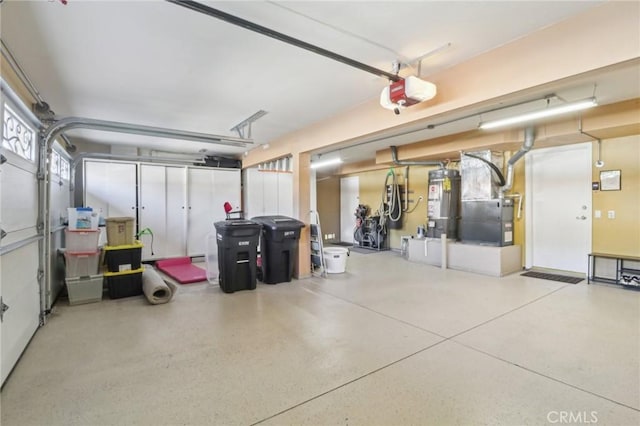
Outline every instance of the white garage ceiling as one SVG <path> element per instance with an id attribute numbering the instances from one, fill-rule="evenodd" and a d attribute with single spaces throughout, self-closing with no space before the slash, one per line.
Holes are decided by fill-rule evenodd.
<path id="1" fill-rule="evenodd" d="M 2 38 L 57 116 L 79 116 L 238 137 L 231 128 L 260 109 L 269 112 L 252 125 L 252 136 L 256 144 L 263 144 L 376 97 L 387 82 L 363 71 L 165 1 L 89 1 L 69 0 L 67 6 L 58 1 L 4 1 L 0 7 Z M 204 2 L 205 4 L 386 71 L 394 60 L 420 57 L 434 51 L 422 61 L 421 74 L 423 78 L 601 3 L 600 1 L 548 2 L 515 1 L 501 2 L 363 1 L 341 2 L 308 1 L 282 2 L 260 1 Z M 128 145 L 164 151 L 193 153 L 204 150 L 209 154 L 241 154 L 245 149 L 208 144 L 84 131 L 71 134 L 100 143 Z M 374 148 L 353 150 L 352 161 L 371 155 Z M 399 144 L 420 140 L 422 135 L 409 135 L 393 142 Z"/>

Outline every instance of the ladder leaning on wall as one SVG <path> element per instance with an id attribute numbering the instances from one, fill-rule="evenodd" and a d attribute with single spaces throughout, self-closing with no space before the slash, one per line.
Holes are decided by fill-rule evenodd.
<path id="1" fill-rule="evenodd" d="M 311 269 L 312 275 L 317 276 L 326 277 L 326 268 L 323 250 L 323 236 L 321 228 L 319 215 L 317 211 L 310 211 L 310 228 L 311 262 Z"/>

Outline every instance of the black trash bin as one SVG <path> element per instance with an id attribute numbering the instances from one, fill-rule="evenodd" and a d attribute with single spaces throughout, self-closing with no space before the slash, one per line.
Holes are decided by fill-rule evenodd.
<path id="1" fill-rule="evenodd" d="M 257 248 L 259 240 L 261 225 L 252 221 L 244 220 L 234 220 L 230 221 L 221 221 L 215 223 L 218 252 L 219 284 L 224 293 L 231 293 L 242 290 L 254 290 L 256 286 L 256 276 Z"/>
<path id="2" fill-rule="evenodd" d="M 269 284 L 275 284 L 283 282 L 290 282 L 293 276 L 294 265 L 297 260 L 298 243 L 300 235 L 301 229 L 305 226 L 303 222 L 286 216 L 262 216 L 252 218 L 252 221 L 256 222 L 262 225 L 262 229 L 260 241 L 262 266 L 263 278 L 263 282 Z"/>

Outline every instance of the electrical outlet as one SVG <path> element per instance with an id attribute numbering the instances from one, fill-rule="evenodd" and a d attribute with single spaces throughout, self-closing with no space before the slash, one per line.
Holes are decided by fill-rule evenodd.
<path id="1" fill-rule="evenodd" d="M 595 210 L 594 215 L 594 217 L 598 219 L 601 218 L 601 211 L 599 210 Z"/>
<path id="2" fill-rule="evenodd" d="M 607 215 L 608 219 L 615 219 L 616 215 L 615 217 L 615 211 L 613 210 L 609 210 Z"/>

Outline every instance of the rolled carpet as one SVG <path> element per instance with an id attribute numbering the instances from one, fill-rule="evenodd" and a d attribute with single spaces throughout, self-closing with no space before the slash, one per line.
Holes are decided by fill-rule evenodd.
<path id="1" fill-rule="evenodd" d="M 155 305 L 168 303 L 173 297 L 177 290 L 177 286 L 173 283 L 165 281 L 152 266 L 144 265 L 145 270 L 142 275 L 142 285 L 144 294 L 150 303 Z"/>

